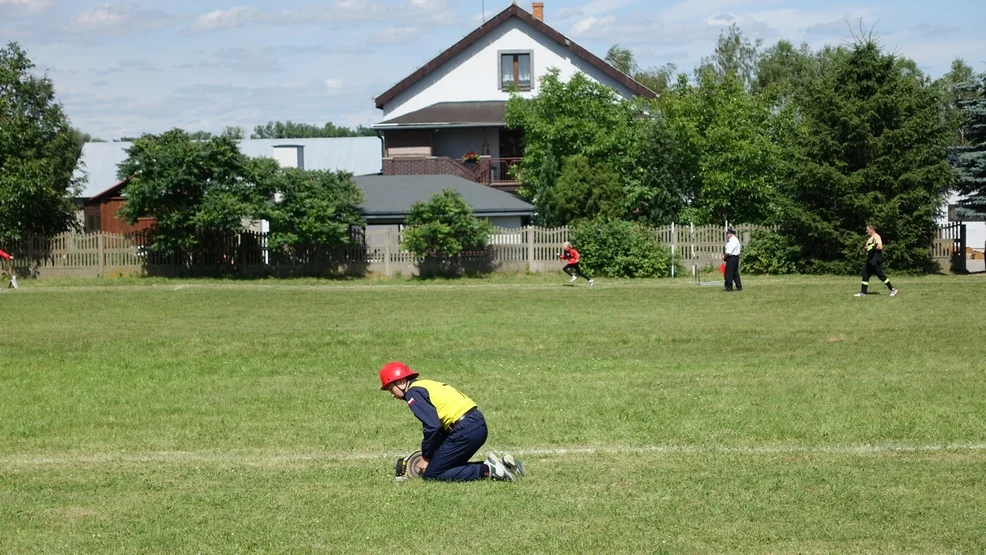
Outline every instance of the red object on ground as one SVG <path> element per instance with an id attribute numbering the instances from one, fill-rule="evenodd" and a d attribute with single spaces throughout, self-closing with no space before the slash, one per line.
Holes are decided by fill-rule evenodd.
<path id="1" fill-rule="evenodd" d="M 721 262 L 719 269 L 720 273 L 724 275 L 725 273 L 726 268 L 726 264 L 723 262 L 722 264 Z"/>
<path id="2" fill-rule="evenodd" d="M 7 253 L 2 250 L 0 250 L 0 258 L 2 258 L 6 260 L 9 260 L 13 258 L 10 254 Z"/>

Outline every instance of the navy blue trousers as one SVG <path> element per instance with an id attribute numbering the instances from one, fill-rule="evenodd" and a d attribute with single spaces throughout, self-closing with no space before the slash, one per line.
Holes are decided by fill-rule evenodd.
<path id="1" fill-rule="evenodd" d="M 427 468 L 422 477 L 427 480 L 450 481 L 468 481 L 482 479 L 485 465 L 481 462 L 469 462 L 470 458 L 483 446 L 488 436 L 488 430 L 484 417 L 480 411 L 476 410 L 460 419 L 430 460 Z"/>

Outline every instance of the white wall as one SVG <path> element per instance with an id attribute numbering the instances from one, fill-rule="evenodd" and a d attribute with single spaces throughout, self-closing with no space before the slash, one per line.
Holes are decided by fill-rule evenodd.
<path id="1" fill-rule="evenodd" d="M 986 249 L 986 222 L 965 222 L 966 228 L 966 246 L 979 251 Z M 958 194 L 952 193 L 948 201 L 948 204 L 957 204 L 961 198 Z M 945 215 L 938 222 L 944 224 L 949 223 L 947 219 L 947 205 L 944 208 Z"/>
<path id="2" fill-rule="evenodd" d="M 383 106 L 384 120 L 391 119 L 418 110 L 439 102 L 508 100 L 510 94 L 499 89 L 499 51 L 532 51 L 532 65 L 535 78 L 531 91 L 522 94 L 532 97 L 538 93 L 541 76 L 551 67 L 559 68 L 561 79 L 567 80 L 580 70 L 596 81 L 612 87 L 620 94 L 627 98 L 633 97 L 632 91 L 618 83 L 583 59 L 573 55 L 569 49 L 560 45 L 520 19 L 513 17 Z"/>

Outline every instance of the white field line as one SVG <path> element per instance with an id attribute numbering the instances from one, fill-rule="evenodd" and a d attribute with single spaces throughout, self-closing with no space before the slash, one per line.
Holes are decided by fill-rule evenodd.
<path id="1" fill-rule="evenodd" d="M 523 456 L 542 458 L 578 458 L 595 455 L 676 455 L 730 455 L 751 456 L 790 455 L 852 455 L 859 456 L 889 454 L 961 452 L 986 450 L 986 443 L 952 443 L 935 445 L 881 444 L 777 446 L 743 446 L 737 447 L 693 445 L 662 445 L 630 447 L 578 446 L 553 448 L 543 447 L 496 450 Z M 129 463 L 189 463 L 228 464 L 246 466 L 269 466 L 298 462 L 329 461 L 371 461 L 392 459 L 409 454 L 405 452 L 223 452 L 169 451 L 141 453 L 118 452 L 41 455 L 0 455 L 0 467 L 77 466 Z M 489 450 L 485 446 L 481 453 Z"/>

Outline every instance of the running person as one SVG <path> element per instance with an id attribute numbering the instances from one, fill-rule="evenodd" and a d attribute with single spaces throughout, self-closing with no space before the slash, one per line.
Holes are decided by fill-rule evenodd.
<path id="1" fill-rule="evenodd" d="M 422 423 L 424 436 L 421 445 L 422 457 L 418 464 L 418 469 L 425 480 L 452 481 L 471 481 L 485 478 L 504 481 L 515 480 L 514 473 L 525 475 L 523 467 L 511 454 L 500 458 L 490 454 L 484 462 L 469 462 L 470 458 L 482 447 L 489 435 L 485 418 L 471 399 L 453 387 L 437 381 L 418 379 L 419 374 L 399 361 L 385 364 L 379 372 L 382 390 L 389 391 L 395 399 L 403 400 Z"/>
<path id="2" fill-rule="evenodd" d="M 19 288 L 15 272 L 12 261 L 14 257 L 0 249 L 0 260 L 4 261 L 9 265 L 9 269 L 10 281 L 8 288 L 12 288 L 16 289 Z"/>
<path id="3" fill-rule="evenodd" d="M 883 245 L 881 236 L 878 234 L 872 224 L 868 224 L 866 228 L 869 237 L 865 244 L 865 248 L 867 255 L 866 261 L 862 275 L 861 290 L 854 296 L 861 297 L 866 297 L 869 283 L 869 278 L 874 275 L 884 283 L 890 291 L 890 297 L 898 295 L 898 290 L 893 287 L 889 279 L 884 274 L 882 270 L 882 261 Z"/>
<path id="4" fill-rule="evenodd" d="M 559 257 L 560 260 L 566 261 L 566 265 L 562 270 L 571 277 L 569 282 L 575 282 L 581 276 L 589 282 L 590 287 L 594 286 L 594 280 L 585 275 L 581 270 L 579 266 L 580 257 L 580 253 L 574 248 L 570 242 L 563 242 L 563 250 Z"/>

